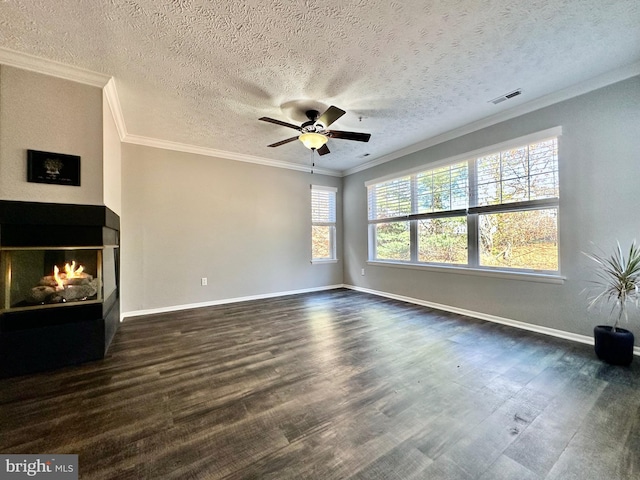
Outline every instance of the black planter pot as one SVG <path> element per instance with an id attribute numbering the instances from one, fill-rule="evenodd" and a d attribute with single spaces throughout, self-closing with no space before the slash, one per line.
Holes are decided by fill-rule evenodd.
<path id="1" fill-rule="evenodd" d="M 607 363 L 614 365 L 630 365 L 633 359 L 634 336 L 632 332 L 624 329 L 618 328 L 614 332 L 611 326 L 596 326 L 594 330 L 595 348 L 595 352 L 598 358 Z"/>

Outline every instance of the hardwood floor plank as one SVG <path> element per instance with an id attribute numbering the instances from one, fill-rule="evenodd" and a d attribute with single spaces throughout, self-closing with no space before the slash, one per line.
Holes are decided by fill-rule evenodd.
<path id="1" fill-rule="evenodd" d="M 526 467 L 508 457 L 501 455 L 485 472 L 480 478 L 479 480 L 540 480 L 543 478 L 527 469 Z"/>
<path id="2" fill-rule="evenodd" d="M 505 455 L 519 463 L 531 471 L 544 477 L 551 469 L 575 434 L 606 385 L 603 381 L 582 375 L 575 375 L 564 389 L 531 424 L 523 434 L 505 451 Z"/>
<path id="3" fill-rule="evenodd" d="M 405 480 L 418 474 L 433 463 L 433 461 L 415 449 L 402 445 L 381 456 L 354 475 L 348 478 L 355 480 Z"/>
<path id="4" fill-rule="evenodd" d="M 549 479 L 563 479 L 582 478 L 586 475 L 592 478 L 605 478 L 613 480 L 630 480 L 638 478 L 638 460 L 640 452 L 628 450 L 637 447 L 638 432 L 631 429 L 638 425 L 637 418 L 630 416 L 640 411 L 640 396 L 634 388 L 621 384 L 609 383 L 602 388 L 593 405 L 586 413 L 580 427 L 558 459 L 547 477 Z"/>

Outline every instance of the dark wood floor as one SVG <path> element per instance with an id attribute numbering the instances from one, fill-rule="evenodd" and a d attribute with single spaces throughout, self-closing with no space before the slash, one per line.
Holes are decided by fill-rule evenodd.
<path id="1" fill-rule="evenodd" d="M 0 453 L 78 453 L 81 479 L 360 479 L 605 480 L 640 479 L 640 358 L 629 368 L 611 367 L 596 361 L 591 347 L 344 289 L 129 319 L 122 325 L 104 361 L 44 374 L 0 380 Z"/>

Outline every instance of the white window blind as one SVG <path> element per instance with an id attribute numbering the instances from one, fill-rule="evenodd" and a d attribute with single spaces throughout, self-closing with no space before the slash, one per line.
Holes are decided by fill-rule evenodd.
<path id="1" fill-rule="evenodd" d="M 502 205 L 512 203 L 525 202 L 548 199 L 555 199 L 559 196 L 557 137 L 547 140 L 499 152 L 477 158 L 476 162 L 477 176 L 477 206 Z"/>
<path id="2" fill-rule="evenodd" d="M 433 214 L 449 213 L 468 208 L 468 161 L 419 172 L 399 178 L 368 186 L 368 217 L 370 221 L 387 221 L 393 219 L 399 219 L 416 218 L 428 216 L 444 216 Z"/>
<path id="3" fill-rule="evenodd" d="M 312 186 L 311 200 L 312 206 L 312 222 L 315 224 L 335 224 L 336 220 L 336 190 L 325 187 Z"/>
<path id="4" fill-rule="evenodd" d="M 416 174 L 416 191 L 417 199 L 416 206 L 413 213 L 426 213 L 448 211 L 453 210 L 466 209 L 468 205 L 468 165 L 465 161 Z"/>
<path id="5" fill-rule="evenodd" d="M 312 241 L 312 262 L 335 261 L 336 257 L 336 199 L 337 189 L 332 187 L 319 186 L 311 185 L 311 192 Z"/>
<path id="6" fill-rule="evenodd" d="M 404 177 L 373 185 L 368 187 L 368 216 L 369 220 L 377 220 L 394 218 L 407 216 L 412 212 L 411 197 L 411 176 Z"/>

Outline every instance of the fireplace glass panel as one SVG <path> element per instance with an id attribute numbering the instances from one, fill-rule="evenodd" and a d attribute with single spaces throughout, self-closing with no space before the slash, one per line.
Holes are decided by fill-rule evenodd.
<path id="1" fill-rule="evenodd" d="M 103 282 L 103 297 L 106 301 L 117 290 L 118 284 L 117 280 L 118 276 L 118 247 L 107 246 L 102 250 L 102 258 L 103 266 L 102 270 Z"/>
<path id="2" fill-rule="evenodd" d="M 0 266 L 4 274 L 4 286 L 1 299 L 4 311 L 19 309 L 42 308 L 42 306 L 62 307 L 80 302 L 98 302 L 103 300 L 103 282 L 102 247 L 100 248 L 59 248 L 37 249 L 26 248 L 4 249 L 0 252 Z M 109 273 L 110 285 L 115 283 L 115 265 L 112 252 L 109 269 L 114 271 Z M 112 292 L 116 287 L 110 286 Z"/>

